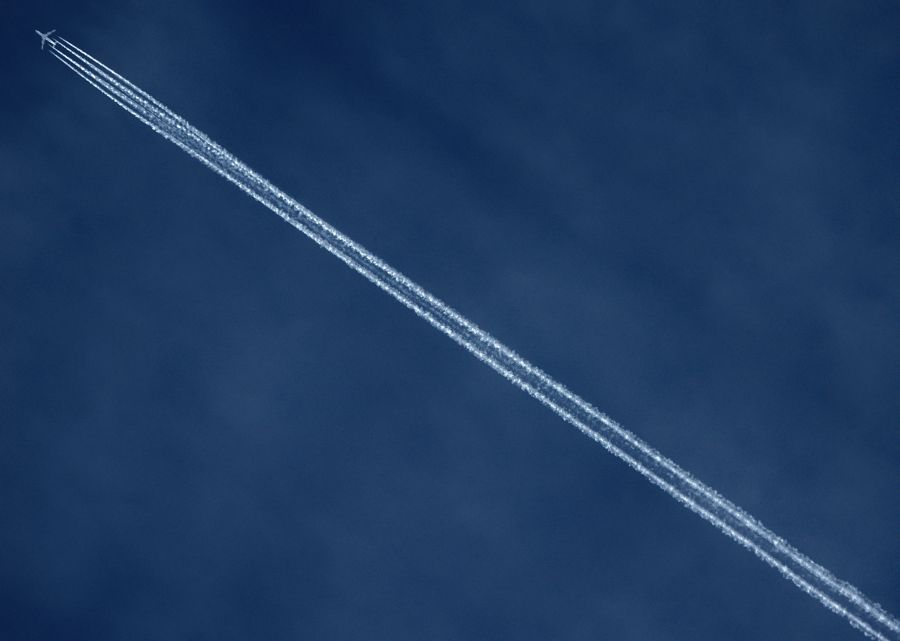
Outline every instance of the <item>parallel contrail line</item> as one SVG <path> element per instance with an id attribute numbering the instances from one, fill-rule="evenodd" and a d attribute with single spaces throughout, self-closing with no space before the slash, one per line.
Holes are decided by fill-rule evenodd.
<path id="1" fill-rule="evenodd" d="M 68 41 L 58 37 L 49 49 L 52 54 L 118 105 L 270 209 L 480 359 L 510 381 L 610 451 L 664 491 L 781 572 L 789 580 L 868 635 L 877 639 L 900 638 L 900 623 L 848 583 L 839 580 L 785 542 L 752 517 L 576 395 L 361 246 L 313 214 L 143 90 Z"/>

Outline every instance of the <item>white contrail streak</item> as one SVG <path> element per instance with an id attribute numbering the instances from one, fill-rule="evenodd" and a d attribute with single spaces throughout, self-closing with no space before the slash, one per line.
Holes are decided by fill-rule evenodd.
<path id="1" fill-rule="evenodd" d="M 59 60 L 124 109 L 270 209 L 509 380 L 632 467 L 657 486 L 781 572 L 789 580 L 870 637 L 881 640 L 900 639 L 900 622 L 848 583 L 838 580 L 826 569 L 813 562 L 744 511 L 714 491 L 569 390 L 361 246 L 326 223 L 134 84 L 63 38 L 54 37 L 49 51 Z"/>

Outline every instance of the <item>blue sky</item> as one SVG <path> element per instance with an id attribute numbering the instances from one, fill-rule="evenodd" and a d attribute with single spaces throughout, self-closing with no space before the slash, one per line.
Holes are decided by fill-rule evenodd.
<path id="1" fill-rule="evenodd" d="M 11 8 L 3 25 L 8 80 L 0 141 L 0 508 L 0 625 L 13 638 L 174 638 L 688 639 L 861 638 L 855 631 L 273 216 L 119 110 L 38 48 L 32 28 L 53 28 L 131 78 L 324 218 L 425 286 L 893 612 L 900 610 L 898 468 L 900 269 L 898 80 L 900 11 L 890 3 L 701 4 L 493 3 L 300 4 L 96 2 Z"/>

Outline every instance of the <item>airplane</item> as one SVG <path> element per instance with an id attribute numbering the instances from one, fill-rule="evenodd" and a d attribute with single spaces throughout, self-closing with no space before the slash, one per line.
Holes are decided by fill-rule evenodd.
<path id="1" fill-rule="evenodd" d="M 43 33 L 38 30 L 34 30 L 41 38 L 41 49 L 44 50 L 44 46 L 48 41 L 51 45 L 51 47 L 55 47 L 56 43 L 54 40 L 50 39 L 51 34 L 52 34 L 56 31 L 55 29 L 47 32 Z"/>

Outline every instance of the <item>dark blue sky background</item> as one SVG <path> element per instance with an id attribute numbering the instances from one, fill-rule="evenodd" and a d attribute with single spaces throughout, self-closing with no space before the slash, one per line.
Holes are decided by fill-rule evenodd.
<path id="1" fill-rule="evenodd" d="M 894 2 L 817 1 L 788 3 L 520 2 L 317 3 L 155 2 L 18 3 L 3 10 L 4 89 L 0 123 L 0 637 L 11 639 L 858 639 L 860 634 L 267 211 L 124 113 L 39 48 L 33 28 L 54 29 L 131 78 L 320 215 L 496 335 L 894 613 L 900 612 L 900 179 L 900 10 Z"/>

